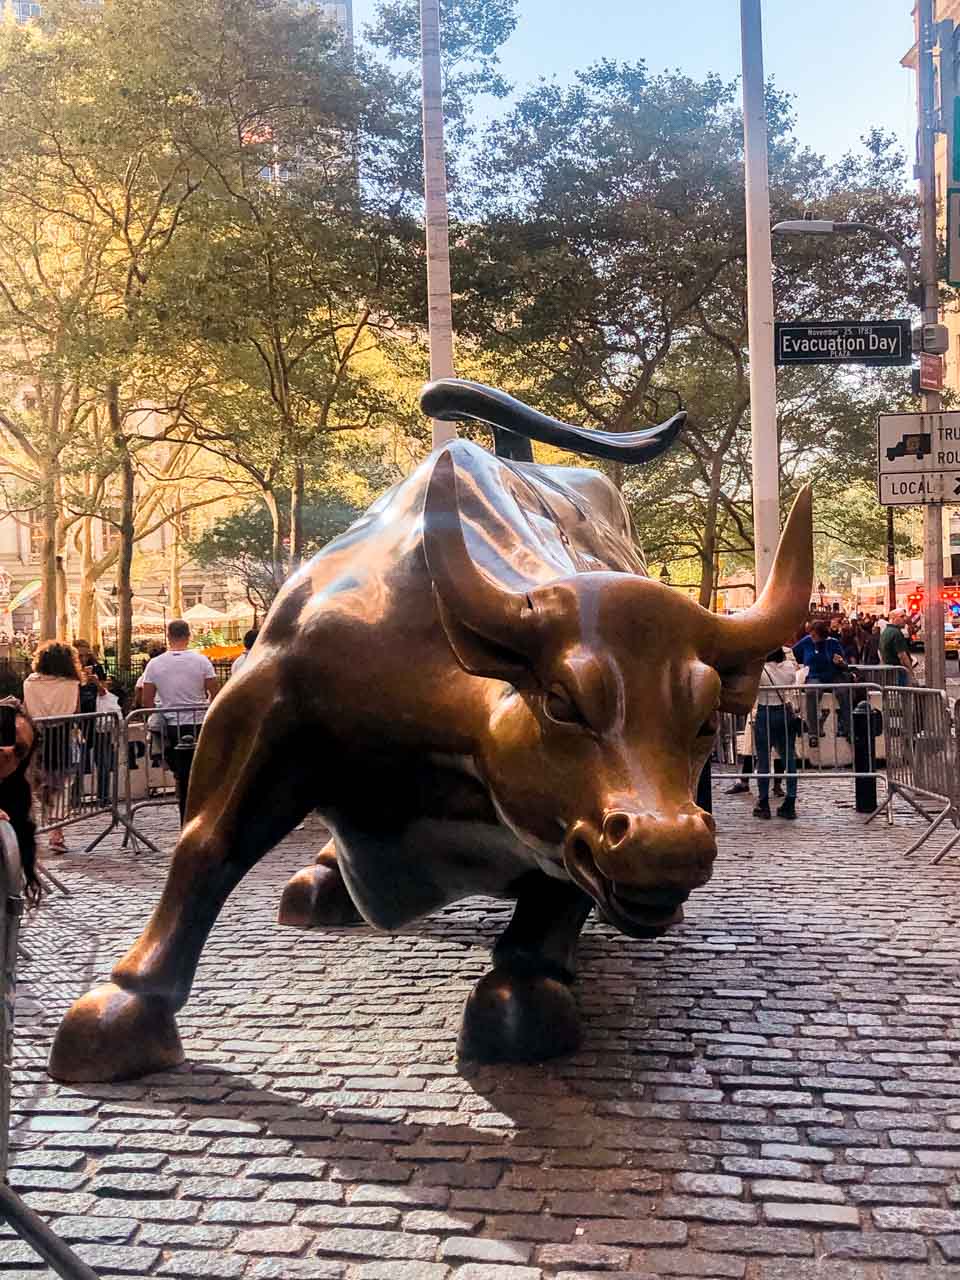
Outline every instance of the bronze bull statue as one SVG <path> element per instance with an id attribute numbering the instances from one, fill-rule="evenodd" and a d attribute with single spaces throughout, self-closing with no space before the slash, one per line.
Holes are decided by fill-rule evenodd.
<path id="1" fill-rule="evenodd" d="M 754 607 L 735 617 L 716 616 L 645 574 L 621 495 L 598 471 L 508 462 L 461 438 L 436 452 L 286 583 L 271 609 L 249 660 L 214 701 L 203 726 L 190 783 L 186 817 L 160 901 L 144 933 L 103 984 L 76 1001 L 57 1031 L 50 1074 L 67 1082 L 122 1079 L 178 1064 L 184 1058 L 174 1018 L 188 996 L 202 947 L 228 895 L 255 864 L 315 808 L 334 834 L 313 865 L 294 876 L 283 893 L 279 922 L 304 928 L 361 922 L 392 930 L 472 894 L 515 900 L 513 918 L 493 950 L 494 965 L 466 1002 L 460 1052 L 484 1060 L 532 1061 L 572 1050 L 580 1037 L 572 984 L 578 935 L 591 909 L 630 937 L 654 938 L 680 919 L 689 893 L 709 880 L 716 852 L 714 823 L 692 798 L 722 711 L 752 706 L 763 656 L 794 633 L 805 615 L 812 581 L 811 499 L 805 490 L 794 504 L 767 584 Z M 618 437 L 566 427 L 488 389 L 450 379 L 426 389 L 423 406 L 435 416 L 477 417 L 508 430 L 603 456 L 642 461 L 661 452 L 677 434 L 683 415 L 649 431 Z"/>

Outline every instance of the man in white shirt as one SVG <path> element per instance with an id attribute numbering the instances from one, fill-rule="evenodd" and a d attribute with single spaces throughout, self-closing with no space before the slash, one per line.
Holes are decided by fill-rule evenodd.
<path id="1" fill-rule="evenodd" d="M 167 628 L 168 647 L 165 653 L 151 659 L 143 671 L 142 704 L 145 709 L 153 708 L 159 701 L 166 724 L 164 738 L 164 755 L 176 781 L 178 803 L 182 821 L 185 811 L 188 780 L 193 753 L 190 748 L 195 742 L 206 705 L 215 697 L 219 687 L 212 663 L 204 654 L 189 648 L 191 629 L 186 621 L 178 619 L 170 622 Z"/>

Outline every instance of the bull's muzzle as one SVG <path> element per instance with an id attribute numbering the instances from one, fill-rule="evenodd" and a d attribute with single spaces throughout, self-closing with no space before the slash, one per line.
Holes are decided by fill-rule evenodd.
<path id="1" fill-rule="evenodd" d="M 608 920 L 630 936 L 654 937 L 682 919 L 682 905 L 692 890 L 708 882 L 716 855 L 715 825 L 711 816 L 691 803 L 689 808 L 665 817 L 655 813 L 611 809 L 604 816 L 599 828 L 587 820 L 578 820 L 568 829 L 563 852 L 564 863 L 570 877 L 592 896 Z"/>

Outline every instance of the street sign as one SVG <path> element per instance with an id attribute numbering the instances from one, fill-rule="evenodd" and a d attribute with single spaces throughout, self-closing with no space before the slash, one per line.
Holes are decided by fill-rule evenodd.
<path id="1" fill-rule="evenodd" d="M 866 322 L 846 321 L 813 322 L 793 324 L 777 323 L 775 327 L 775 361 L 776 365 L 857 364 L 876 367 L 910 365 L 912 360 L 911 322 L 904 320 Z"/>
<path id="2" fill-rule="evenodd" d="M 960 502 L 960 411 L 930 414 L 891 414 L 878 416 L 878 496 L 881 505 L 918 505 L 947 502 Z"/>
<path id="3" fill-rule="evenodd" d="M 947 189 L 947 259 L 946 278 L 948 283 L 954 286 L 960 285 L 960 187 Z"/>
<path id="4" fill-rule="evenodd" d="M 882 474 L 879 478 L 879 501 L 881 505 L 896 505 L 911 506 L 935 503 L 960 503 L 960 469 L 951 472 L 892 474 Z"/>
<path id="5" fill-rule="evenodd" d="M 934 391 L 943 391 L 944 381 L 943 361 L 940 355 L 920 354 L 919 383 L 921 390 Z"/>

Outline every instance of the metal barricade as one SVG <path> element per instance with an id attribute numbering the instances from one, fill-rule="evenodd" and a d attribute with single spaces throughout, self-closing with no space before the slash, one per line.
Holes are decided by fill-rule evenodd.
<path id="1" fill-rule="evenodd" d="M 898 665 L 878 664 L 850 664 L 850 670 L 856 673 L 861 680 L 871 684 L 883 687 L 896 686 L 900 684 L 904 668 Z"/>
<path id="2" fill-rule="evenodd" d="M 123 734 L 125 783 L 121 788 L 126 800 L 123 822 L 127 830 L 123 841 L 141 842 L 156 853 L 159 847 L 135 825 L 136 814 L 143 808 L 180 803 L 182 813 L 194 747 L 209 704 L 195 703 L 135 710 L 126 717 Z"/>
<path id="3" fill-rule="evenodd" d="M 883 690 L 883 712 L 886 749 L 887 799 L 866 821 L 884 813 L 889 824 L 893 823 L 895 799 L 901 798 L 928 823 L 926 830 L 906 851 L 905 856 L 913 855 L 947 819 L 960 826 L 960 783 L 955 732 L 946 695 L 938 689 L 891 686 Z M 960 839 L 960 832 L 934 858 L 938 863 Z M 933 803 L 938 810 L 931 815 L 924 806 L 924 801 Z"/>
<path id="4" fill-rule="evenodd" d="M 853 712 L 862 701 L 879 702 L 884 692 L 879 685 L 860 681 L 828 684 L 807 683 L 795 686 L 762 687 L 763 703 L 754 706 L 749 716 L 722 714 L 714 751 L 715 777 L 733 776 L 747 757 L 751 762 L 748 776 L 770 779 L 808 778 L 817 777 L 834 780 L 876 776 L 876 760 L 872 753 L 869 771 L 856 768 L 853 745 Z"/>
<path id="5" fill-rule="evenodd" d="M 16 984 L 16 966 L 19 926 L 23 908 L 23 877 L 16 838 L 9 823 L 0 821 L 0 974 L 2 989 L 0 993 L 0 1214 L 13 1228 L 63 1280 L 97 1280 L 97 1274 L 79 1258 L 7 1184 L 13 1047 L 13 1030 Z"/>
<path id="6" fill-rule="evenodd" d="M 36 720 L 39 740 L 35 757 L 35 789 L 39 832 L 49 832 L 102 815 L 110 820 L 104 830 L 86 846 L 85 852 L 91 852 L 115 827 L 127 824 L 119 804 L 119 766 L 123 737 L 123 722 L 118 714 L 93 712 L 63 717 L 43 717 Z M 65 888 L 45 869 L 43 875 Z"/>

